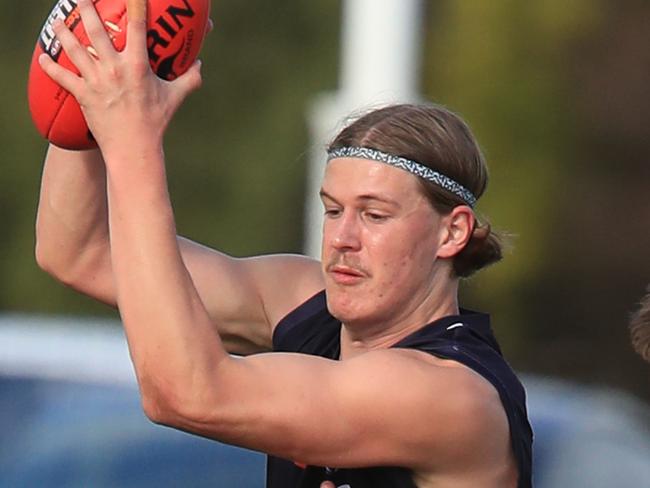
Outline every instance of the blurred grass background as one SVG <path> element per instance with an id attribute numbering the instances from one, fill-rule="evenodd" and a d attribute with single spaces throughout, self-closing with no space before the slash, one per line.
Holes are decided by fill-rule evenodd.
<path id="1" fill-rule="evenodd" d="M 530 2 L 524 0 L 466 1 L 442 0 L 426 2 L 421 90 L 424 97 L 458 111 L 472 127 L 486 153 L 491 170 L 491 183 L 478 208 L 498 228 L 513 234 L 513 248 L 504 261 L 467 282 L 462 290 L 465 307 L 489 310 L 507 357 L 517 370 L 622 388 L 650 401 L 649 369 L 630 349 L 626 322 L 650 278 L 650 166 L 650 49 L 650 3 L 643 0 L 589 0 Z M 318 93 L 337 89 L 341 2 L 285 0 L 281 2 L 213 0 L 214 29 L 202 50 L 204 86 L 185 103 L 168 132 L 166 150 L 171 191 L 181 234 L 237 256 L 301 250 L 308 137 L 306 118 L 308 106 Z M 35 0 L 29 4 L 7 3 L 0 21 L 0 55 L 3 65 L 3 78 L 0 144 L 4 156 L 0 184 L 0 312 L 116 316 L 114 311 L 62 287 L 38 269 L 33 258 L 35 216 L 41 167 L 46 145 L 31 124 L 26 99 L 28 69 L 35 40 L 54 0 Z"/>

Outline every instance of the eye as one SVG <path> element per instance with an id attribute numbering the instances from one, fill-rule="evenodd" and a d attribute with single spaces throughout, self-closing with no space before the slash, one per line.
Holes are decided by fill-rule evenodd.
<path id="1" fill-rule="evenodd" d="M 341 213 L 341 210 L 337 208 L 327 208 L 327 206 L 324 210 L 324 215 L 329 218 L 334 218 L 338 217 Z"/>
<path id="2" fill-rule="evenodd" d="M 364 213 L 366 214 L 365 215 L 368 220 L 372 222 L 379 223 L 386 221 L 389 217 L 388 215 L 381 213 L 373 211 L 368 211 Z"/>

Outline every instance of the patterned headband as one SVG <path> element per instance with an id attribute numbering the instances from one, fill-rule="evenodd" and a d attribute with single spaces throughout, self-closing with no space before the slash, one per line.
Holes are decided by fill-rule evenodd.
<path id="1" fill-rule="evenodd" d="M 379 151 L 374 149 L 362 147 L 341 147 L 329 151 L 327 161 L 338 158 L 358 158 L 377 161 L 405 170 L 411 173 L 437 185 L 461 198 L 468 206 L 473 207 L 477 199 L 471 192 L 459 183 L 452 179 L 432 169 L 417 162 L 401 157 Z"/>

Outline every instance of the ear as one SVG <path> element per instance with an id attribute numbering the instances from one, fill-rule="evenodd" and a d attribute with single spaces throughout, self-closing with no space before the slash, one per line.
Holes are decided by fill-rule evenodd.
<path id="1" fill-rule="evenodd" d="M 460 253 L 470 239 L 474 229 L 475 223 L 475 217 L 471 207 L 464 205 L 456 207 L 447 215 L 442 218 L 441 227 L 442 225 L 441 243 L 435 255 L 439 258 L 451 258 Z"/>

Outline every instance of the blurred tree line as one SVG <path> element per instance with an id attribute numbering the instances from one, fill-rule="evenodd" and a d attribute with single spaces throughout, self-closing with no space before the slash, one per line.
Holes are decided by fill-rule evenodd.
<path id="1" fill-rule="evenodd" d="M 508 0 L 490 2 L 426 1 L 423 23 L 425 39 L 421 89 L 424 97 L 457 111 L 470 123 L 483 147 L 491 169 L 491 183 L 478 208 L 496 228 L 512 234 L 512 248 L 504 262 L 468 281 L 463 289 L 465 306 L 491 311 L 506 353 L 516 369 L 623 387 L 649 400 L 648 369 L 632 354 L 625 322 L 649 279 L 650 160 L 650 57 L 649 42 L 650 4 L 643 0 L 590 0 L 533 2 Z M 181 234 L 235 255 L 301 250 L 305 168 L 309 143 L 306 122 L 307 107 L 316 94 L 337 89 L 340 2 L 287 0 L 283 2 L 213 0 L 215 28 L 202 50 L 204 87 L 184 104 L 168 133 L 166 148 L 170 186 Z M 3 231 L 0 237 L 0 310 L 50 314 L 115 314 L 112 310 L 63 288 L 35 267 L 33 230 L 42 160 L 47 146 L 32 127 L 26 103 L 26 80 L 35 39 L 55 0 L 35 0 L 29 9 L 17 2 L 6 4 L 0 31 L 4 83 L 0 135 L 4 156 L 0 195 Z"/>

